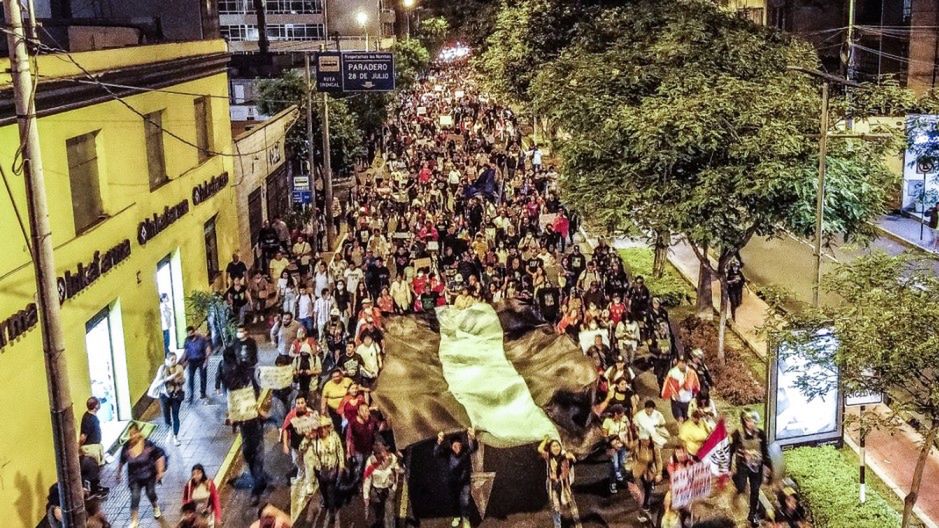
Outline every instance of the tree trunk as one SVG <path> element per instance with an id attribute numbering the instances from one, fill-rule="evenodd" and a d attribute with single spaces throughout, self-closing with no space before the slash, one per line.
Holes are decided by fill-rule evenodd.
<path id="1" fill-rule="evenodd" d="M 717 354 L 719 362 L 723 363 L 725 358 L 725 338 L 729 305 L 729 298 L 727 288 L 726 279 L 724 275 L 724 269 L 719 269 L 720 275 L 719 279 L 720 285 L 720 315 L 718 333 L 718 349 Z"/>
<path id="2" fill-rule="evenodd" d="M 660 278 L 663 273 L 669 245 L 669 234 L 667 233 L 657 233 L 655 238 L 654 257 L 652 274 L 654 278 Z"/>
<path id="3" fill-rule="evenodd" d="M 698 318 L 709 321 L 713 320 L 712 291 L 712 285 L 711 274 L 708 266 L 703 262 L 699 262 L 699 273 L 698 282 L 696 290 L 696 314 Z M 703 248 L 703 253 L 706 257 L 708 249 L 706 245 Z"/>
<path id="4" fill-rule="evenodd" d="M 919 455 L 915 469 L 910 491 L 904 499 L 904 507 L 901 528 L 909 528 L 913 515 L 913 509 L 917 500 L 925 465 L 929 454 L 934 444 L 939 428 L 939 424 L 933 423 L 927 434 Z"/>

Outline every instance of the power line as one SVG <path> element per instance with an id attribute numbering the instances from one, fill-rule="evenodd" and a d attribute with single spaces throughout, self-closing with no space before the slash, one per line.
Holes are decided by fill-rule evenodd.
<path id="1" fill-rule="evenodd" d="M 152 120 L 147 114 L 142 113 L 107 86 L 102 83 L 88 70 L 75 59 L 70 52 L 61 48 L 51 47 L 38 42 L 37 46 L 51 52 L 53 57 L 72 64 L 76 67 L 91 81 L 107 93 L 113 99 L 129 110 L 174 139 L 199 151 L 211 156 L 217 156 L 236 157 L 244 155 L 262 154 L 266 149 L 247 153 L 235 154 L 217 151 L 193 143 L 174 132 L 168 130 Z M 45 27 L 40 27 L 47 37 L 57 46 L 61 46 Z M 297 122 L 296 118 L 285 128 L 289 129 Z"/>

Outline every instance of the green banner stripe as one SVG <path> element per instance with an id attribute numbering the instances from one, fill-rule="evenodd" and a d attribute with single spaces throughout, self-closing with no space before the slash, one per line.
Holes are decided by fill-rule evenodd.
<path id="1" fill-rule="evenodd" d="M 440 345 L 438 351 L 443 374 L 454 397 L 465 409 L 474 427 L 486 434 L 485 442 L 495 447 L 508 448 L 539 441 L 546 435 L 555 438 L 560 437 L 557 429 L 541 408 L 536 405 L 526 383 L 506 356 L 503 344 L 503 330 L 497 314 L 489 304 L 479 303 L 461 310 L 450 306 L 436 308 L 440 331 Z"/>

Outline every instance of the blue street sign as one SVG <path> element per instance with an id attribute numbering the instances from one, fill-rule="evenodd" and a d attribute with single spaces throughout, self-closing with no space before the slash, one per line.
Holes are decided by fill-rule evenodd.
<path id="1" fill-rule="evenodd" d="M 299 204 L 312 204 L 312 191 L 298 191 L 294 190 L 296 191 L 292 191 L 292 199 L 294 203 Z"/>
<path id="2" fill-rule="evenodd" d="M 395 85 L 394 54 L 386 52 L 343 52 L 342 57 L 342 91 L 347 92 L 375 92 L 394 91 Z"/>
<path id="3" fill-rule="evenodd" d="M 342 73 L 341 58 L 342 54 L 338 52 L 320 52 L 315 54 L 316 87 L 318 92 L 342 92 Z"/>

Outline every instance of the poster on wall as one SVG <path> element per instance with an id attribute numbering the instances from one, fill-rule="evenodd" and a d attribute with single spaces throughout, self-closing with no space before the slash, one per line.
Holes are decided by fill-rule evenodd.
<path id="1" fill-rule="evenodd" d="M 923 217 L 923 211 L 927 210 L 939 200 L 939 167 L 924 164 L 920 161 L 927 155 L 939 152 L 939 115 L 925 114 L 916 114 L 907 116 L 906 129 L 908 146 L 903 159 L 902 207 L 903 211 L 915 217 Z"/>
<path id="2" fill-rule="evenodd" d="M 811 363 L 806 359 L 809 353 L 817 356 L 820 350 L 824 355 L 833 354 L 839 344 L 829 330 L 817 333 L 809 343 L 801 346 L 779 345 L 770 365 L 770 381 L 768 385 L 767 434 L 769 442 L 777 442 L 781 447 L 798 445 L 840 442 L 842 437 L 842 399 L 838 369 L 834 365 L 824 368 L 816 363 Z M 811 380 L 816 387 L 820 384 L 827 389 L 821 394 L 807 394 L 800 387 L 800 380 Z"/>

